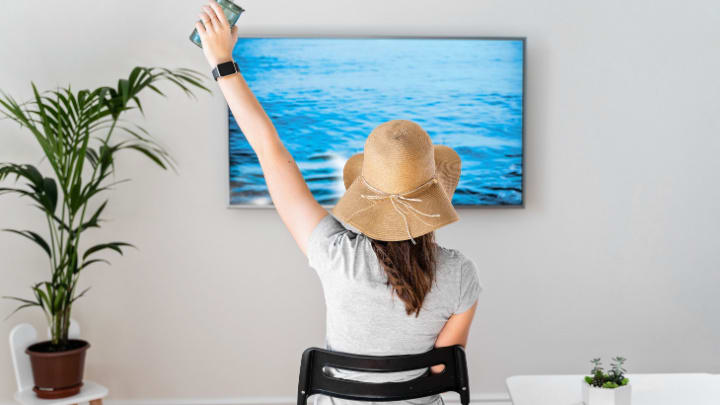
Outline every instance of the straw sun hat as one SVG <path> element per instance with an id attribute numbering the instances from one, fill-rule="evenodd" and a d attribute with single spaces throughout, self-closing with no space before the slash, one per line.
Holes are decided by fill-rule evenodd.
<path id="1" fill-rule="evenodd" d="M 447 224 L 457 221 L 458 217 L 451 200 L 460 176 L 461 162 L 459 155 L 451 148 L 441 145 L 433 145 L 429 136 L 418 124 L 407 120 L 393 120 L 381 124 L 371 132 L 364 146 L 364 152 L 352 156 L 345 164 L 343 174 L 346 191 L 332 211 L 336 217 L 373 239 L 386 241 L 412 240 Z"/>

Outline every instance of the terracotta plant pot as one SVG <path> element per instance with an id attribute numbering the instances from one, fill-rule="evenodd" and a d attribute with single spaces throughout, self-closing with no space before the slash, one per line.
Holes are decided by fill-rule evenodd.
<path id="1" fill-rule="evenodd" d="M 35 386 L 33 390 L 39 398 L 48 399 L 64 398 L 78 393 L 82 385 L 86 352 L 90 344 L 84 340 L 70 339 L 68 343 L 68 350 L 54 351 L 50 341 L 39 342 L 29 346 L 25 351 L 30 357 Z"/>

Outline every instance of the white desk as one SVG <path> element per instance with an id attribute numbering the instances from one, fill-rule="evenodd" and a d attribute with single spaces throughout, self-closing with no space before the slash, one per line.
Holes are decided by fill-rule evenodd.
<path id="1" fill-rule="evenodd" d="M 720 405 L 720 375 L 695 373 L 691 374 L 628 374 L 632 388 L 632 405 Z M 511 398 L 514 405 L 582 405 L 581 387 L 582 375 L 528 375 L 510 377 L 505 381 Z"/>

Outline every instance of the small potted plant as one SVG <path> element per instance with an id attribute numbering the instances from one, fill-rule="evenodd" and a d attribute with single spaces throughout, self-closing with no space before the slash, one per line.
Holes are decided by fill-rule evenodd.
<path id="1" fill-rule="evenodd" d="M 631 405 L 631 387 L 629 383 L 629 379 L 623 374 L 627 371 L 622 367 L 626 359 L 618 356 L 611 359 L 611 369 L 606 373 L 603 368 L 600 358 L 596 358 L 590 361 L 593 365 L 591 372 L 592 376 L 586 376 L 582 383 L 582 387 L 583 401 L 585 405 Z"/>
<path id="2" fill-rule="evenodd" d="M 140 126 L 131 126 L 121 118 L 125 112 L 136 108 L 144 115 L 139 96 L 145 89 L 164 95 L 156 86 L 160 80 L 171 82 L 192 97 L 191 86 L 210 91 L 200 83 L 202 76 L 194 70 L 135 67 L 127 79 L 119 79 L 117 87 L 103 86 L 93 90 L 72 91 L 70 87 L 40 93 L 32 83 L 34 98 L 21 104 L 3 92 L 0 98 L 0 115 L 12 120 L 32 134 L 42 150 L 51 174 L 45 176 L 34 164 L 0 163 L 0 180 L 13 180 L 24 184 L 0 187 L 0 194 L 13 194 L 29 199 L 47 220 L 45 235 L 29 230 L 6 229 L 35 243 L 48 258 L 49 278 L 32 285 L 32 298 L 6 297 L 21 302 L 15 311 L 28 307 L 40 307 L 45 314 L 52 339 L 31 345 L 25 352 L 30 356 L 36 395 L 41 398 L 62 398 L 76 394 L 82 385 L 85 355 L 89 342 L 68 338 L 72 306 L 88 289 L 78 290 L 79 277 L 89 268 L 99 263 L 110 263 L 98 253 L 113 251 L 121 254 L 128 243 L 115 241 L 83 246 L 81 237 L 89 230 L 100 228 L 103 214 L 109 200 L 101 200 L 102 194 L 121 181 L 114 181 L 117 155 L 129 151 L 136 152 L 164 169 L 173 162 L 166 151 Z"/>

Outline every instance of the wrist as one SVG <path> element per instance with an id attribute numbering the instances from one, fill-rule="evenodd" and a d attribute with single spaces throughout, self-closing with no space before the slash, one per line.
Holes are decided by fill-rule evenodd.
<path id="1" fill-rule="evenodd" d="M 213 68 L 222 63 L 233 61 L 233 59 L 231 55 L 229 56 L 225 56 L 213 58 L 209 61 L 210 67 Z"/>
<path id="2" fill-rule="evenodd" d="M 239 73 L 239 67 L 234 60 L 230 59 L 229 61 L 222 62 L 217 65 L 212 69 L 211 73 L 216 82 L 220 78 Z"/>

